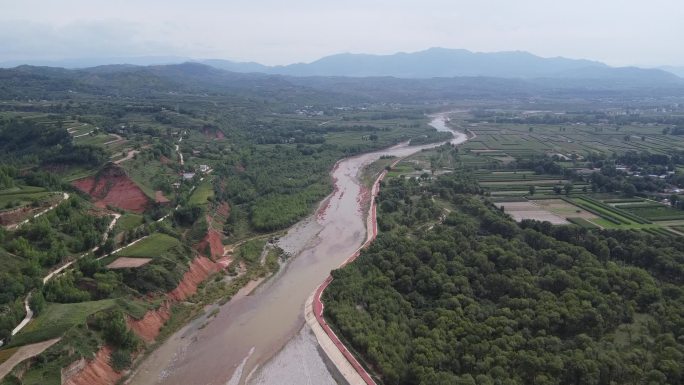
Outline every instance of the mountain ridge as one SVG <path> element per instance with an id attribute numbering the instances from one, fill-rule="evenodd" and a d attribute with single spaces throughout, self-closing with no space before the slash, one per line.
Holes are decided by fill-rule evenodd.
<path id="1" fill-rule="evenodd" d="M 105 69 L 114 66 L 153 66 L 179 64 L 186 62 L 193 62 L 236 73 L 258 73 L 301 77 L 324 76 L 363 77 L 391 77 L 409 79 L 447 78 L 456 77 L 483 77 L 529 79 L 543 78 L 560 79 L 576 79 L 583 76 L 587 78 L 636 79 L 641 83 L 648 82 L 678 82 L 684 74 L 684 69 L 676 67 L 647 68 L 629 67 L 612 67 L 598 61 L 582 59 L 571 59 L 563 57 L 543 57 L 524 51 L 475 52 L 464 49 L 433 48 L 415 52 L 402 52 L 381 55 L 375 54 L 342 53 L 326 56 L 308 63 L 298 63 L 270 66 L 251 61 L 243 62 L 220 59 L 210 59 L 196 60 L 178 56 L 163 56 L 86 59 L 72 59 L 61 61 L 34 61 L 33 65 L 82 69 L 97 67 Z M 0 67 L 16 66 L 20 61 L 0 63 Z"/>
<path id="2" fill-rule="evenodd" d="M 669 72 L 658 69 L 645 69 L 634 67 L 612 67 L 597 61 L 559 57 L 544 58 L 524 51 L 508 51 L 488 53 L 470 51 L 463 49 L 451 49 L 434 47 L 426 50 L 410 53 L 402 52 L 386 55 L 344 53 L 327 56 L 308 63 L 296 63 L 287 65 L 267 66 L 252 62 L 245 63 L 216 59 L 200 61 L 214 67 L 236 72 L 256 72 L 281 75 L 296 76 L 392 77 L 414 79 L 453 77 L 486 77 L 532 79 L 537 78 L 576 78 L 578 74 L 584 73 L 591 78 L 605 76 L 612 78 L 639 76 L 660 81 L 664 80 L 677 81 L 678 77 Z"/>

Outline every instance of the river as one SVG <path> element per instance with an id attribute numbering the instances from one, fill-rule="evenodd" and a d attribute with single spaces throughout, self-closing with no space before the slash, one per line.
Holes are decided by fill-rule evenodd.
<path id="1" fill-rule="evenodd" d="M 402 157 L 439 145 L 410 146 L 403 143 L 387 149 L 364 154 L 341 160 L 333 170 L 334 192 L 322 202 L 316 213 L 291 228 L 279 242 L 280 246 L 294 256 L 278 274 L 250 293 L 245 290 L 221 307 L 219 313 L 207 324 L 201 319 L 182 328 L 149 355 L 132 376 L 128 383 L 135 385 L 240 385 L 248 383 L 269 384 L 334 384 L 315 348 L 315 342 L 304 327 L 303 307 L 306 300 L 322 281 L 363 243 L 366 235 L 363 199 L 368 196 L 358 178 L 359 171 L 385 154 Z M 446 114 L 433 116 L 430 124 L 440 131 L 451 131 L 446 125 Z M 453 144 L 462 143 L 468 139 L 464 133 L 454 132 Z"/>

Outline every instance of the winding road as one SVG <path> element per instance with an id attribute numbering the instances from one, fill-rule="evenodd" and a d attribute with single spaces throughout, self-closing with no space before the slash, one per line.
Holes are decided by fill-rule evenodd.
<path id="1" fill-rule="evenodd" d="M 74 264 L 78 260 L 92 252 L 99 250 L 100 246 L 98 245 L 89 251 L 80 255 L 76 258 L 49 272 L 42 280 L 44 285 L 53 278 Z M 27 325 L 33 319 L 33 312 L 30 308 L 29 303 L 30 303 L 31 293 L 29 293 L 24 301 L 25 311 L 26 309 L 26 315 L 22 321 L 13 329 L 11 334 L 15 335 Z M 102 242 L 103 243 L 107 240 L 110 230 L 112 230 L 121 215 L 117 213 L 112 213 L 113 218 L 104 234 Z M 68 194 L 64 192 L 66 200 L 68 198 Z"/>
<path id="2" fill-rule="evenodd" d="M 50 340 L 23 346 L 5 362 L 0 365 L 0 379 L 4 378 L 16 365 L 26 359 L 30 358 L 39 354 L 57 342 L 60 338 Z M 77 261 L 90 253 L 97 251 L 108 238 L 109 232 L 113 229 L 121 215 L 117 213 L 111 213 L 113 218 L 103 236 L 101 244 L 93 248 L 88 252 L 82 254 L 74 259 L 51 271 L 42 279 L 44 285 L 45 284 L 71 266 Z M 31 292 L 29 292 L 24 301 L 24 305 L 26 314 L 23 320 L 12 330 L 11 335 L 15 335 L 30 323 L 33 318 L 34 314 L 30 306 Z M 64 200 L 69 199 L 69 194 L 64 193 Z M 34 217 L 44 214 L 47 210 Z M 5 342 L 0 341 L 0 346 Z"/>
<path id="3" fill-rule="evenodd" d="M 252 383 L 255 377 L 260 377 L 259 384 L 298 384 L 311 383 L 307 368 L 301 378 L 279 378 L 265 379 L 257 373 L 273 359 L 300 332 L 305 322 L 303 311 L 306 301 L 330 272 L 356 253 L 367 238 L 367 214 L 363 209 L 370 198 L 370 194 L 357 176 L 361 170 L 385 154 L 403 158 L 422 150 L 435 147 L 442 143 L 409 147 L 406 142 L 389 148 L 340 160 L 333 169 L 334 192 L 322 202 L 315 214 L 295 225 L 279 241 L 279 246 L 295 257 L 276 275 L 248 295 L 238 295 L 222 306 L 212 322 L 201 327 L 191 324 L 183 328 L 173 335 L 143 361 L 127 383 L 131 385 L 150 385 L 154 384 L 175 385 L 199 384 L 206 385 L 238 385 Z M 431 125 L 441 131 L 452 131 L 445 125 L 446 114 L 433 117 Z M 466 134 L 454 132 L 455 137 L 450 143 L 459 144 L 467 140 Z M 300 358 L 297 363 L 302 367 Z"/>

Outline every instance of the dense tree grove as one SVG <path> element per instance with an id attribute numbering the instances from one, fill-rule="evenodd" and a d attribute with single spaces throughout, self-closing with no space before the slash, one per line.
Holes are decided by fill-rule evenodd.
<path id="1" fill-rule="evenodd" d="M 326 176 L 337 159 L 371 149 L 373 145 L 342 147 L 334 145 L 322 144 L 315 147 L 301 144 L 295 147 L 276 145 L 269 149 L 250 146 L 240 150 L 231 160 L 216 167 L 216 173 L 224 177 L 229 181 L 217 194 L 219 199 L 230 202 L 232 207 L 243 206 L 252 228 L 259 231 L 271 231 L 285 227 L 294 223 L 310 212 L 312 206 L 329 193 L 330 185 L 324 182 Z"/>
<path id="2" fill-rule="evenodd" d="M 7 162 L 33 162 L 38 161 L 44 163 L 95 166 L 102 164 L 108 158 L 105 151 L 100 147 L 85 145 L 74 145 L 71 136 L 65 128 L 41 125 L 32 121 L 16 119 L 0 120 L 0 161 Z"/>
<path id="3" fill-rule="evenodd" d="M 447 176 L 430 183 L 399 179 L 388 181 L 379 197 L 379 220 L 382 230 L 376 241 L 355 262 L 333 273 L 335 279 L 324 295 L 327 318 L 385 384 L 677 384 L 684 383 L 684 278 L 684 238 L 655 236 L 631 231 L 610 231 L 592 232 L 573 226 L 552 227 L 549 223 L 526 221 L 518 225 L 474 194 L 478 187 L 465 176 Z"/>

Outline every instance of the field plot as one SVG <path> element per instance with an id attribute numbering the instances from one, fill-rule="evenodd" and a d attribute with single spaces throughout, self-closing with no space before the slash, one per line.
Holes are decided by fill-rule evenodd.
<path id="1" fill-rule="evenodd" d="M 614 206 L 651 221 L 661 221 L 684 220 L 684 212 L 659 203 L 654 202 L 652 203 L 618 205 Z"/>
<path id="2" fill-rule="evenodd" d="M 126 213 L 118 220 L 115 228 L 115 232 L 117 233 L 132 230 L 143 224 L 143 216 L 138 214 Z"/>
<path id="3" fill-rule="evenodd" d="M 10 191 L 6 190 L 0 193 L 0 209 L 20 207 L 29 204 L 37 203 L 48 197 L 57 195 L 53 193 L 45 192 L 41 187 L 36 190 L 31 189 L 15 191 L 14 189 Z"/>
<path id="4" fill-rule="evenodd" d="M 160 162 L 156 160 L 147 158 L 141 156 L 122 163 L 121 164 L 127 172 L 130 178 L 140 187 L 147 197 L 154 200 L 156 196 L 156 191 L 170 185 L 178 180 L 178 175 Z"/>
<path id="5" fill-rule="evenodd" d="M 535 180 L 531 179 L 527 180 L 526 179 L 503 181 L 483 181 L 479 184 L 484 187 L 512 186 L 513 185 L 524 186 L 528 186 L 535 185 L 533 186 L 546 185 L 556 185 L 563 184 L 569 181 L 562 179 L 555 178 L 557 179 L 539 179 Z"/>
<path id="6" fill-rule="evenodd" d="M 121 256 L 130 257 L 153 258 L 160 256 L 168 250 L 181 244 L 180 241 L 168 235 L 160 233 L 155 233 L 146 238 L 141 241 L 118 252 L 117 255 Z"/>
<path id="7" fill-rule="evenodd" d="M 208 200 L 214 196 L 214 192 L 212 184 L 209 178 L 200 183 L 197 187 L 191 196 L 189 200 L 189 205 L 202 205 L 207 204 Z"/>
<path id="8" fill-rule="evenodd" d="M 92 314 L 112 307 L 116 305 L 116 300 L 112 299 L 105 300 L 64 304 L 49 304 L 45 310 L 33 321 L 12 339 L 9 346 L 20 346 L 32 343 L 43 341 L 61 336 L 67 330 L 76 325 L 84 323 L 87 317 Z"/>
<path id="9" fill-rule="evenodd" d="M 501 171 L 495 172 L 481 170 L 475 173 L 475 175 L 481 187 L 491 196 L 500 201 L 505 201 L 507 197 L 527 197 L 528 199 L 558 197 L 562 194 L 567 196 L 582 193 L 584 189 L 589 187 L 586 183 L 573 183 L 569 192 L 564 189 L 566 184 L 569 184 L 569 181 L 559 176 L 540 174 L 536 174 L 533 170 L 506 171 Z"/>
<path id="10" fill-rule="evenodd" d="M 564 218 L 577 218 L 590 219 L 588 220 L 599 218 L 596 214 L 590 212 L 582 209 L 562 199 L 544 199 L 542 200 L 536 200 L 533 202 L 540 207 Z"/>
<path id="11" fill-rule="evenodd" d="M 554 124 L 538 124 L 479 122 L 467 124 L 468 130 L 477 136 L 462 146 L 466 154 L 475 155 L 483 161 L 504 163 L 506 158 L 496 159 L 503 156 L 511 157 L 531 155 L 560 155 L 567 158 L 579 159 L 592 153 L 598 153 L 606 155 L 630 151 L 666 154 L 681 150 L 684 146 L 684 137 L 663 134 L 664 125 L 635 124 L 618 126 L 611 124 L 574 124 L 570 123 Z"/>
<path id="12" fill-rule="evenodd" d="M 111 269 L 132 268 L 136 268 L 144 265 L 148 263 L 153 260 L 150 258 L 139 258 L 123 257 L 119 257 L 114 261 L 106 266 L 107 268 Z"/>
<path id="13" fill-rule="evenodd" d="M 510 215 L 517 222 L 527 219 L 542 221 L 547 221 L 555 225 L 561 225 L 570 223 L 564 218 L 552 212 L 541 207 L 535 203 L 530 201 L 522 202 L 496 202 L 495 205 L 500 208 L 503 208 L 506 213 Z"/>

